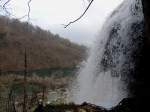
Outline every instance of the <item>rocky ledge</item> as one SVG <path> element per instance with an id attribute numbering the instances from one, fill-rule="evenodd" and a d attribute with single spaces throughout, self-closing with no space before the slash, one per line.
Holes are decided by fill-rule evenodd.
<path id="1" fill-rule="evenodd" d="M 49 105 L 51 104 L 44 106 L 41 104 L 39 104 L 37 108 L 36 108 L 34 112 L 136 112 L 136 100 L 132 98 L 126 98 L 122 100 L 117 106 L 113 107 L 110 109 L 103 108 L 103 107 L 92 104 L 85 102 L 80 105 L 72 104 L 74 103 L 68 104 L 52 105 Z"/>

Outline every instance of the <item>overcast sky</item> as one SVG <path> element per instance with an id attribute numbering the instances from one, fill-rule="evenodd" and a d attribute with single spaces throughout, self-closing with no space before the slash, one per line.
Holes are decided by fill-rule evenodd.
<path id="1" fill-rule="evenodd" d="M 80 16 L 85 9 L 88 4 L 89 3 L 85 0 L 32 0 L 31 5 L 31 11 L 30 15 L 31 19 L 30 22 L 41 27 L 45 29 L 47 29 L 54 33 L 56 33 L 65 38 L 71 39 L 70 40 L 78 43 L 87 45 L 91 45 L 91 44 L 96 36 L 97 33 L 104 22 L 104 21 L 108 15 L 124 0 L 95 0 L 90 8 L 86 14 L 82 19 L 75 23 L 70 26 L 66 29 L 63 28 L 62 24 L 66 24 Z M 27 0 L 12 0 L 9 5 L 12 7 L 12 13 L 18 17 L 20 17 L 27 13 L 28 9 L 27 4 Z"/>

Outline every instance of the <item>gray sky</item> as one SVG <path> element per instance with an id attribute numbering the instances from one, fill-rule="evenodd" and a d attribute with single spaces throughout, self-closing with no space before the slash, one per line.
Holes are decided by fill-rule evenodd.
<path id="1" fill-rule="evenodd" d="M 58 33 L 61 37 L 67 38 L 74 42 L 81 43 L 79 44 L 91 45 L 97 33 L 104 22 L 104 21 L 108 16 L 123 0 L 95 0 L 90 8 L 86 14 L 82 19 L 68 27 L 67 29 L 64 29 L 62 25 L 60 24 L 66 24 L 80 16 L 83 12 L 88 4 L 89 3 L 85 0 L 32 0 L 31 5 L 31 11 L 30 15 L 31 19 L 30 22 L 31 22 L 35 25 L 37 25 L 45 29 L 47 29 L 54 33 Z M 9 5 L 12 7 L 12 13 L 18 17 L 20 17 L 27 13 L 28 9 L 27 4 L 27 0 L 12 0 Z"/>

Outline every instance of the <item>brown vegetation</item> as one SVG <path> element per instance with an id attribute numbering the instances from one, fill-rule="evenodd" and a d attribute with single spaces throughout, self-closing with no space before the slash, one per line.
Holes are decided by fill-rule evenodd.
<path id="1" fill-rule="evenodd" d="M 55 90 L 60 89 L 65 90 L 72 79 L 73 78 L 66 75 L 67 74 L 73 74 L 74 69 L 84 57 L 86 48 L 83 46 L 78 45 L 69 41 L 69 40 L 62 38 L 58 35 L 54 35 L 49 31 L 43 30 L 37 26 L 33 26 L 30 24 L 25 22 L 21 22 L 16 19 L 10 19 L 4 16 L 0 16 L 0 111 L 6 110 L 8 112 L 13 110 L 22 111 L 26 112 L 27 110 L 31 110 L 37 103 L 39 99 L 46 100 L 50 90 Z M 42 70 L 42 77 L 29 72 L 33 70 L 34 71 L 38 71 Z M 15 74 L 11 75 L 15 71 L 22 71 L 17 75 Z M 25 69 L 25 74 L 23 77 L 24 71 Z M 6 74 L 9 72 L 9 75 Z M 71 73 L 70 71 L 71 68 Z"/>
<path id="2" fill-rule="evenodd" d="M 28 68 L 32 69 L 47 68 L 70 68 L 76 66 L 83 58 L 83 56 L 85 52 L 85 48 L 84 46 L 80 46 L 74 43 L 73 43 L 66 39 L 62 38 L 61 39 L 59 35 L 55 35 L 50 32 L 51 31 L 42 30 L 40 27 L 36 26 L 32 26 L 32 25 L 25 22 L 20 22 L 19 20 L 15 19 L 10 19 L 6 17 L 2 16 L 0 16 L 0 62 L 0 69 L 5 71 L 6 70 L 18 70 L 23 69 L 24 65 L 24 52 L 26 47 L 27 56 Z"/>

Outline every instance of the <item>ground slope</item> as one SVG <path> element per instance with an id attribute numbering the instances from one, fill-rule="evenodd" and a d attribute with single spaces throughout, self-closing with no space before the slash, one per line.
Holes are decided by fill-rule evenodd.
<path id="1" fill-rule="evenodd" d="M 27 60 L 28 68 L 31 69 L 52 68 L 70 68 L 74 67 L 79 64 L 83 58 L 85 56 L 83 56 L 85 52 L 85 47 L 83 46 L 78 45 L 69 41 L 69 40 L 62 38 L 58 35 L 54 35 L 49 31 L 43 30 L 39 27 L 35 26 L 33 26 L 25 22 L 20 22 L 19 20 L 15 19 L 10 19 L 6 17 L 2 16 L 0 16 L 0 70 L 4 71 L 7 70 L 19 70 L 24 69 L 24 59 L 25 49 L 26 47 L 27 56 Z"/>

